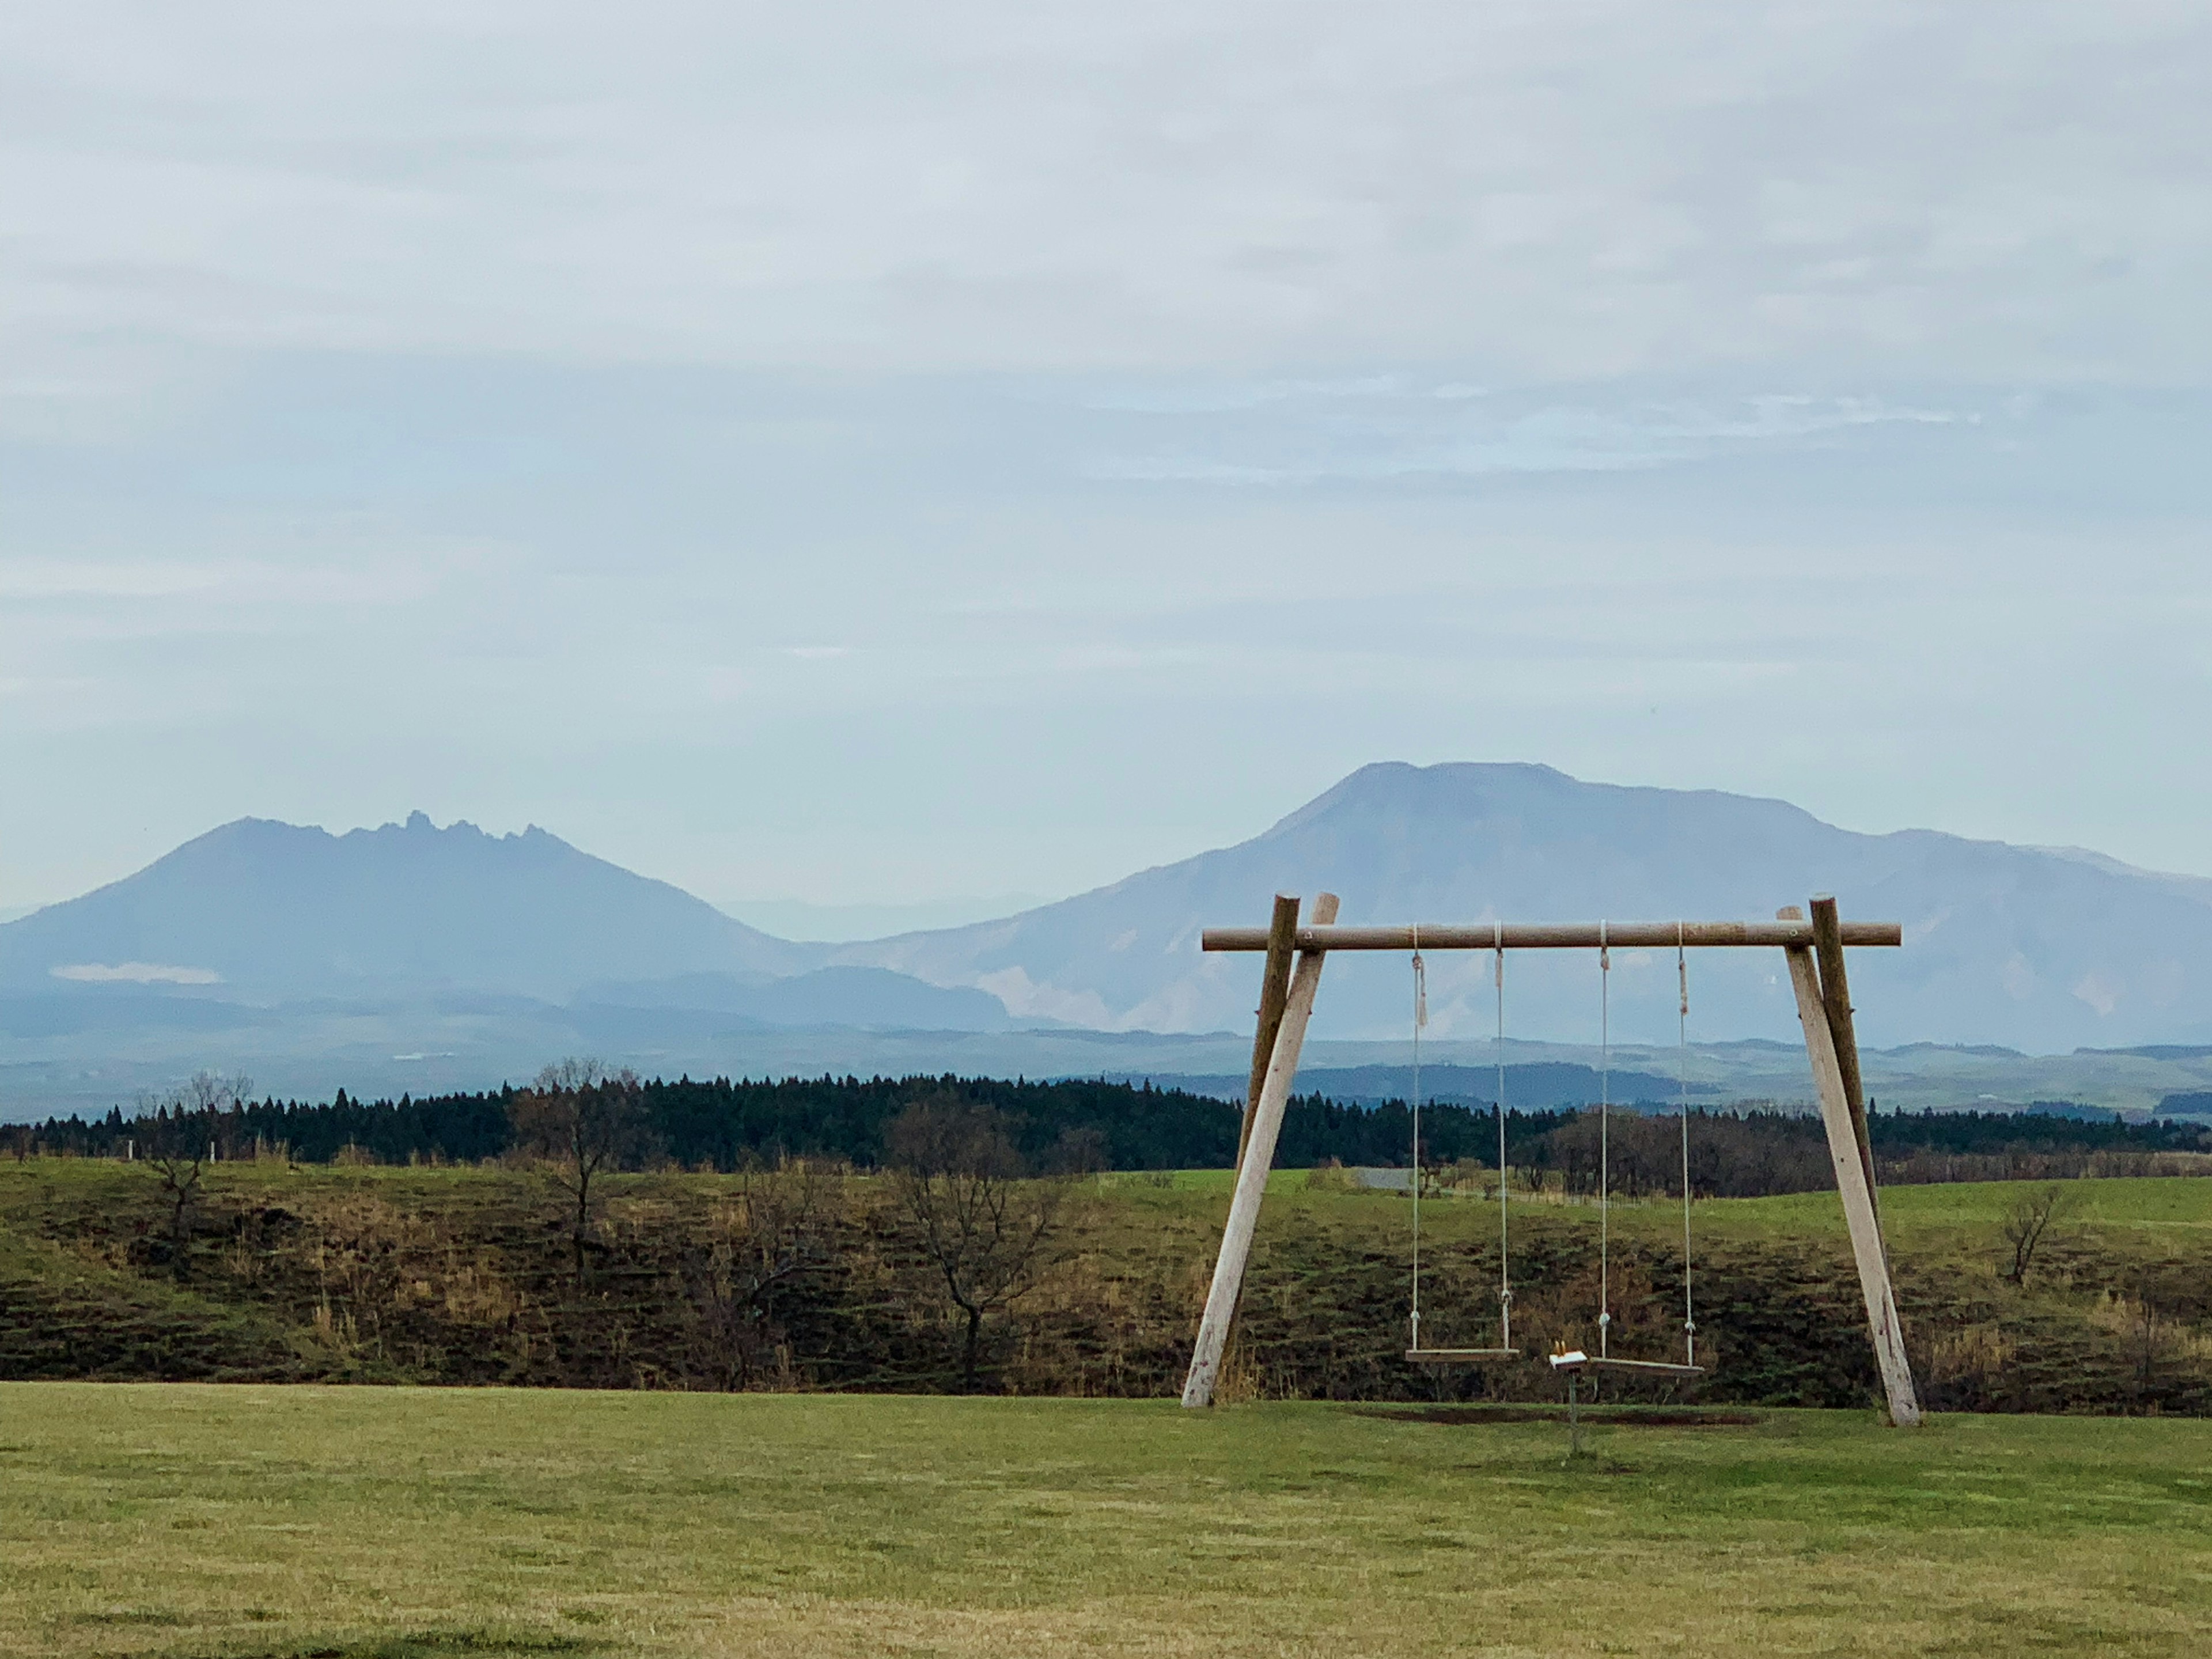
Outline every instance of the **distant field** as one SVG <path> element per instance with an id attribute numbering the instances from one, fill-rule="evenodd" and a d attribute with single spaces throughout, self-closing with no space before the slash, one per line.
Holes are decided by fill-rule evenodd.
<path id="1" fill-rule="evenodd" d="M 687 1395 L 500 1390 L 0 1384 L 0 1651 L 11 1656 L 174 1655 L 212 1659 L 477 1654 L 1401 1655 L 2201 1654 L 2212 1620 L 2212 1437 L 2201 1425 L 2159 1420 L 1948 1418 L 1900 1433 L 1860 1413 L 1764 1412 L 1741 1426 L 1599 1426 L 1573 1467 L 1558 1422 L 1427 1423 L 1407 1410 L 1267 1404 L 1186 1414 L 1167 1402 Z"/>
<path id="2" fill-rule="evenodd" d="M 2075 1231 L 2169 1227 L 2212 1231 L 2212 1177 L 2148 1177 L 2064 1180 L 2066 1221 Z M 1984 1231 L 2003 1220 L 2027 1191 L 2041 1191 L 2052 1182 L 1983 1182 L 1888 1187 L 1880 1193 L 1886 1227 L 1911 1234 L 1959 1230 Z M 1839 1203 L 1832 1190 L 1753 1199 L 1699 1200 L 1693 1206 L 1693 1225 L 1716 1238 L 1752 1238 L 1781 1233 L 1811 1238 L 1845 1238 Z M 1408 1207 L 1403 1191 L 1337 1189 L 1346 1180 L 1326 1172 L 1272 1170 L 1267 1192 L 1297 1206 L 1352 1214 L 1389 1214 Z M 1141 1199 L 1162 1193 L 1212 1195 L 1224 1204 L 1233 1181 L 1232 1170 L 1198 1170 L 1106 1176 L 1103 1188 L 1120 1196 Z M 1468 1231 L 1495 1231 L 1495 1196 L 1452 1192 L 1425 1200 L 1424 1225 L 1449 1237 Z M 1632 1234 L 1679 1237 L 1682 1215 L 1679 1200 L 1614 1200 L 1610 1213 L 1613 1226 Z M 1591 1199 L 1526 1194 L 1516 1188 L 1508 1203 L 1512 1212 L 1570 1227 L 1597 1225 L 1598 1206 Z"/>

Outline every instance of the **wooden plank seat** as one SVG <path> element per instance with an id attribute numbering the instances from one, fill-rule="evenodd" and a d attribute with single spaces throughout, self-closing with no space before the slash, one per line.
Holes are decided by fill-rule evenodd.
<path id="1" fill-rule="evenodd" d="M 1405 1358 L 1411 1363 L 1439 1365 L 1481 1363 L 1519 1359 L 1525 1357 L 1520 1350 L 1510 1348 L 1460 1348 L 1441 1349 L 1410 1348 L 1405 1351 Z"/>
<path id="2" fill-rule="evenodd" d="M 1698 1365 L 1607 1358 L 1591 1358 L 1584 1360 L 1579 1369 L 1589 1370 L 1602 1370 L 1661 1376 L 1691 1377 L 1705 1375 L 1705 1368 Z"/>
<path id="3" fill-rule="evenodd" d="M 1567 1372 L 1604 1370 L 1634 1375 L 1689 1377 L 1704 1375 L 1705 1367 L 1667 1362 L 1647 1361 L 1589 1355 L 1580 1350 L 1566 1350 L 1563 1347 L 1548 1357 L 1554 1370 Z"/>

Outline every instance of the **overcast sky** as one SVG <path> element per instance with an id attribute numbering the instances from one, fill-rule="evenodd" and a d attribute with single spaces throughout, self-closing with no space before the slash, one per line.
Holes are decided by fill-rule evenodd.
<path id="1" fill-rule="evenodd" d="M 426 811 L 507 830 L 530 823 L 706 896 L 879 904 L 1070 891 L 1251 834 L 1366 760 L 1537 759 L 1589 778 L 1779 794 L 1855 829 L 1929 826 L 2210 872 L 2212 406 L 2212 10 L 2191 3 L 1598 3 L 1014 5 L 97 4 L 15 11 L 0 67 L 0 906 L 67 897 L 244 813 L 347 828 Z"/>

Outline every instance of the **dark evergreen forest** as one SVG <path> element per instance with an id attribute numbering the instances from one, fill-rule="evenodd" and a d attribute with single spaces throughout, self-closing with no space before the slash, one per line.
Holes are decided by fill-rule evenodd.
<path id="1" fill-rule="evenodd" d="M 641 1085 L 647 1132 L 635 1162 L 726 1171 L 811 1158 L 872 1169 L 884 1162 L 887 1125 L 918 1101 L 982 1105 L 1001 1113 L 1023 1154 L 1044 1169 L 1060 1147 L 1084 1145 L 1103 1167 L 1121 1171 L 1227 1167 L 1234 1161 L 1240 1113 L 1233 1104 L 1177 1090 L 1096 1080 L 1014 1081 L 950 1076 L 651 1081 Z M 118 1158 L 161 1147 L 211 1147 L 218 1159 L 276 1156 L 299 1162 L 478 1163 L 514 1152 L 512 1087 L 490 1092 L 367 1102 L 340 1093 L 327 1103 L 268 1099 L 198 1113 L 113 1110 L 100 1120 L 55 1119 L 10 1131 L 17 1151 Z M 2026 1112 L 1875 1113 L 1870 1133 L 1884 1179 L 1912 1182 L 2151 1171 L 2172 1154 L 2212 1152 L 2212 1133 L 2195 1125 L 2081 1118 L 2049 1109 Z M 1753 1107 L 1694 1109 L 1690 1123 L 1692 1186 L 1702 1194 L 1725 1196 L 1813 1189 L 1830 1185 L 1825 1135 L 1817 1117 Z M 1402 1101 L 1366 1106 L 1307 1095 L 1291 1103 L 1275 1159 L 1279 1167 L 1402 1166 L 1409 1163 L 1410 1113 Z M 1594 1184 L 1597 1151 L 1595 1113 L 1569 1109 L 1509 1113 L 1506 1161 L 1524 1178 L 1543 1171 L 1572 1190 Z M 1679 1191 L 1680 1121 L 1669 1109 L 1618 1108 L 1611 1128 L 1613 1182 L 1618 1190 Z M 1498 1126 L 1492 1109 L 1440 1103 L 1422 1111 L 1424 1164 L 1496 1167 Z"/>

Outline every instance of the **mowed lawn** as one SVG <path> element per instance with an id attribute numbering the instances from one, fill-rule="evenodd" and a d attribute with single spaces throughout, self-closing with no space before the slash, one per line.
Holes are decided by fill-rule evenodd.
<path id="1" fill-rule="evenodd" d="M 1948 1418 L 1900 1433 L 1864 1414 L 1763 1412 L 1748 1425 L 1600 1426 L 1574 1464 L 1557 1422 L 1432 1423 L 1408 1412 L 1274 1403 L 1186 1414 L 1170 1402 L 80 1384 L 0 1384 L 0 1650 L 16 1655 L 857 1654 L 2014 1654 L 2197 1655 L 2212 1650 L 2212 1425 L 2159 1419 Z"/>

